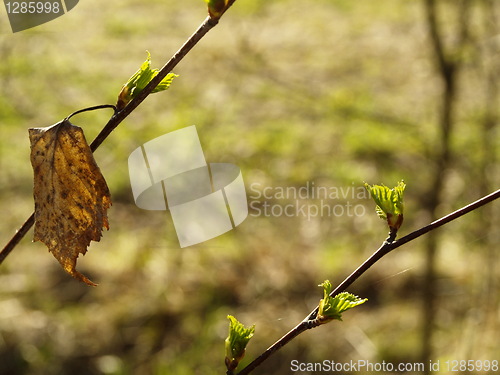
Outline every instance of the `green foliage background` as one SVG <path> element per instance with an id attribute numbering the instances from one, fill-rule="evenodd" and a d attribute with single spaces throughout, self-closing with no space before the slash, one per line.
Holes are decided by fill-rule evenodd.
<path id="1" fill-rule="evenodd" d="M 30 233 L 0 267 L 0 374 L 176 374 L 223 374 L 228 313 L 246 325 L 256 324 L 256 333 L 248 347 L 243 366 L 307 315 L 322 297 L 317 285 L 327 278 L 337 284 L 377 248 L 387 235 L 386 226 L 376 215 L 369 197 L 351 196 L 365 181 L 393 186 L 403 178 L 406 183 L 405 220 L 400 236 L 429 222 L 429 215 L 422 207 L 429 190 L 438 145 L 439 103 L 442 87 L 435 70 L 421 2 L 383 0 L 350 2 L 337 0 L 297 1 L 238 0 L 209 34 L 174 71 L 179 75 L 168 92 L 152 95 L 109 137 L 95 155 L 114 198 L 109 215 L 111 229 L 79 261 L 77 268 L 101 285 L 92 289 L 67 276 L 41 243 L 31 243 Z M 5 23 L 0 24 L 0 208 L 4 218 L 0 223 L 0 242 L 5 243 L 33 210 L 31 166 L 27 128 L 51 125 L 79 108 L 115 102 L 122 85 L 151 51 L 153 68 L 163 65 L 207 15 L 202 0 L 108 0 L 85 0 L 65 16 L 31 30 L 13 34 Z M 231 162 L 241 167 L 252 207 L 248 219 L 235 230 L 203 244 L 180 250 L 169 213 L 142 210 L 134 206 L 127 167 L 127 156 L 141 144 L 163 134 L 195 123 L 208 162 Z M 418 287 L 422 279 L 425 240 L 419 238 L 381 261 L 348 290 L 370 301 L 345 315 L 343 323 L 332 323 L 301 335 L 254 374 L 289 374 L 291 359 L 307 362 L 328 360 L 409 363 L 419 361 L 422 297 Z M 498 204 L 493 204 L 440 229 L 437 290 L 440 301 L 433 343 L 435 360 L 498 359 L 500 277 L 494 251 L 498 252 Z M 499 122 L 485 132 L 486 102 L 491 97 L 485 72 L 500 64 L 499 36 L 490 34 L 480 0 L 476 2 L 470 15 L 473 42 L 460 58 L 465 60 L 460 80 L 455 132 L 452 139 L 453 163 L 446 176 L 446 194 L 438 211 L 443 215 L 499 187 Z M 349 196 L 327 200 L 329 205 L 362 206 L 364 215 L 269 217 L 258 214 L 264 203 L 276 206 L 295 204 L 294 199 L 254 197 L 268 187 L 298 188 L 313 185 L 345 190 Z M 107 120 L 109 112 L 103 111 L 75 116 L 90 142 Z M 452 6 L 442 2 L 443 25 L 449 44 L 454 44 Z M 318 205 L 318 199 L 304 199 L 299 204 Z M 484 148 L 485 138 L 493 143 L 493 149 Z"/>

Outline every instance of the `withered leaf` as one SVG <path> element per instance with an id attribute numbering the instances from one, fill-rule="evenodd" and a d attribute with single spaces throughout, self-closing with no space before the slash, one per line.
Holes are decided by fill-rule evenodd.
<path id="1" fill-rule="evenodd" d="M 75 269 L 79 254 L 85 254 L 91 241 L 100 241 L 103 227 L 109 229 L 107 210 L 111 205 L 109 189 L 95 161 L 81 128 L 72 124 L 66 119 L 47 128 L 29 128 L 31 148 L 31 161 L 34 171 L 34 188 L 35 216 L 34 241 L 42 241 L 66 271 L 74 277 L 90 285 L 97 285 Z"/>

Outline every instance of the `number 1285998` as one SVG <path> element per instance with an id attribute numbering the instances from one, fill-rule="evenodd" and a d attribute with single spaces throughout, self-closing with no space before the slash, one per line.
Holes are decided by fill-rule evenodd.
<path id="1" fill-rule="evenodd" d="M 60 2 L 40 1 L 32 1 L 28 2 L 9 2 L 5 3 L 7 13 L 12 14 L 31 14 L 54 13 L 60 13 L 64 11 L 61 8 Z"/>

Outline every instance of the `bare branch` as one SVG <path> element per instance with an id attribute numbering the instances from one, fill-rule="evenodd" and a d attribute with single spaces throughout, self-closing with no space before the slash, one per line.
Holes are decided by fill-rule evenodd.
<path id="1" fill-rule="evenodd" d="M 372 266 L 385 255 L 405 244 L 458 218 L 491 202 L 500 197 L 500 189 L 437 220 L 393 242 L 386 240 L 379 249 L 378 249 L 360 266 L 330 293 L 332 297 L 344 291 Z M 254 360 L 236 375 L 245 375 L 249 374 L 272 355 L 304 331 L 319 326 L 315 318 L 318 312 L 318 308 L 315 308 L 307 317 Z"/>

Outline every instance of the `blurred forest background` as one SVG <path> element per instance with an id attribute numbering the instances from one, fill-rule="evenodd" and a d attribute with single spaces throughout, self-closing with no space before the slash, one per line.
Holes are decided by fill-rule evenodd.
<path id="1" fill-rule="evenodd" d="M 500 187 L 499 142 L 500 2 L 494 0 L 346 1 L 238 0 L 218 24 L 174 71 L 180 75 L 169 91 L 151 96 L 115 130 L 94 155 L 112 192 L 113 205 L 109 213 L 110 229 L 78 262 L 78 269 L 100 285 L 92 289 L 67 275 L 42 243 L 31 243 L 32 230 L 0 267 L 0 375 L 195 374 L 224 374 L 224 345 L 230 313 L 247 325 L 256 324 L 256 334 L 249 345 L 243 366 L 299 322 L 315 307 L 322 295 L 317 285 L 327 279 L 338 284 L 375 250 L 387 236 L 386 226 L 374 213 L 374 203 L 358 192 L 364 181 L 394 186 L 401 178 L 407 183 L 405 220 L 400 237 Z M 496 201 L 386 256 L 348 290 L 370 300 L 335 323 L 304 333 L 253 373 L 258 374 L 290 374 L 290 360 L 305 362 L 365 360 L 373 362 L 411 363 L 432 360 L 500 360 L 500 330 L 499 207 Z M 0 211 L 0 241 L 3 246 L 33 210 L 32 180 L 27 128 L 49 126 L 82 107 L 115 102 L 121 86 L 146 58 L 146 49 L 152 53 L 153 68 L 162 66 L 206 17 L 206 5 L 200 0 L 85 0 L 62 18 L 14 35 L 5 21 L 0 26 Z M 134 149 L 159 135 L 195 124 L 208 162 L 230 162 L 241 167 L 251 206 L 247 220 L 234 230 L 202 244 L 180 250 L 170 213 L 145 211 L 134 206 L 126 160 Z M 313 186 L 348 192 L 347 196 L 327 197 L 322 203 L 337 208 L 336 215 L 278 215 L 285 204 L 319 206 L 322 200 L 313 196 Z M 89 142 L 109 119 L 109 109 L 77 116 L 71 121 L 83 127 Z M 309 188 L 306 198 L 280 197 L 279 188 L 298 189 Z M 274 207 L 276 215 L 264 215 L 263 205 Z"/>

